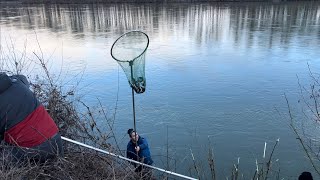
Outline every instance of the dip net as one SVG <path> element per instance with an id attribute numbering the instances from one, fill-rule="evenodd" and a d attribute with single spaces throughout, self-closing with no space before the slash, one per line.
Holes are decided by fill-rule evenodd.
<path id="1" fill-rule="evenodd" d="M 145 92 L 146 87 L 145 68 L 145 54 L 147 50 L 149 44 L 149 40 L 148 35 L 140 31 L 131 31 L 124 34 L 117 39 L 114 43 L 111 48 L 111 55 L 119 64 L 122 68 L 126 75 L 129 83 L 133 90 L 137 93 L 141 93 Z"/>

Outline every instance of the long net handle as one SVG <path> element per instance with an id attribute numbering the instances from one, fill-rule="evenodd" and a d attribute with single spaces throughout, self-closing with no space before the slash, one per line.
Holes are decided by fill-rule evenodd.
<path id="1" fill-rule="evenodd" d="M 136 124 L 135 109 L 135 104 L 134 93 L 134 89 L 135 88 L 131 87 L 132 91 L 132 96 L 133 112 L 133 117 L 135 137 L 135 151 L 137 147 L 137 142 L 138 140 L 136 138 L 137 133 L 136 128 Z M 131 79 L 133 83 L 133 61 L 129 62 L 129 63 L 131 71 Z M 137 153 L 136 151 L 137 160 L 139 161 L 138 151 Z"/>

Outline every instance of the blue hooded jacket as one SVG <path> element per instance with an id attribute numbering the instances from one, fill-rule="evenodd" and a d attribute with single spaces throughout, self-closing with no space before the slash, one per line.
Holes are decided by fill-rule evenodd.
<path id="1" fill-rule="evenodd" d="M 154 164 L 153 163 L 153 160 L 152 160 L 150 151 L 148 145 L 147 140 L 144 138 L 140 136 L 137 142 L 137 144 L 140 148 L 138 155 L 139 159 L 137 159 L 137 155 L 135 149 L 135 145 L 131 140 L 128 142 L 127 149 L 127 158 L 133 159 L 134 160 L 139 161 L 144 158 L 143 163 L 150 165 Z M 137 165 L 135 164 L 134 164 L 135 166 Z"/>

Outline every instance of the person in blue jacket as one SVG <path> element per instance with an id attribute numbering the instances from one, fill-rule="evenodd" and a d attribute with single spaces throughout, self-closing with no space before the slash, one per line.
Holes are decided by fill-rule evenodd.
<path id="1" fill-rule="evenodd" d="M 138 135 L 133 129 L 129 129 L 127 132 L 130 138 L 130 141 L 128 142 L 127 149 L 127 157 L 136 161 L 142 162 L 145 164 L 152 165 L 153 163 L 153 159 L 152 161 L 151 154 L 149 148 L 148 143 L 146 139 Z M 141 172 L 142 171 L 143 167 L 142 166 L 138 166 L 135 171 L 137 172 Z M 135 168 L 138 165 L 134 163 L 133 163 Z M 147 168 L 145 167 L 144 167 L 145 170 Z"/>

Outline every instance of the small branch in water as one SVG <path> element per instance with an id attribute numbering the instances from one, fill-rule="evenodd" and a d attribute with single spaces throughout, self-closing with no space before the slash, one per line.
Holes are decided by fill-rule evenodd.
<path id="1" fill-rule="evenodd" d="M 252 179 L 254 180 L 257 175 L 259 171 L 259 168 L 257 158 L 256 160 L 256 170 Z M 258 180 L 258 177 L 257 178 Z"/>
<path id="2" fill-rule="evenodd" d="M 110 129 L 110 131 L 112 134 L 112 136 L 115 142 L 118 149 L 119 151 L 120 149 L 120 148 L 117 141 L 116 137 L 114 133 L 113 127 L 108 120 L 107 116 L 103 108 L 101 101 L 98 99 L 101 109 L 102 112 L 106 121 L 107 121 L 107 123 Z M 119 152 L 120 153 L 121 153 L 121 151 Z M 119 154 L 121 155 L 123 154 L 121 154 Z"/>
<path id="3" fill-rule="evenodd" d="M 311 156 L 307 149 L 307 148 L 302 139 L 300 135 L 295 127 L 293 123 L 293 118 L 290 107 L 286 94 L 284 94 L 286 101 L 288 109 L 290 120 L 290 126 L 292 130 L 293 130 L 297 137 L 297 138 L 302 146 L 304 150 L 307 155 L 307 156 L 316 172 L 317 172 L 318 175 L 320 175 L 320 173 L 315 164 L 313 161 L 312 157 Z"/>
<path id="4" fill-rule="evenodd" d="M 269 160 L 267 163 L 267 172 L 266 170 L 265 180 L 266 180 L 269 172 L 271 168 L 271 161 L 274 151 L 276 147 L 279 142 L 280 139 L 278 138 L 276 141 L 276 142 L 270 155 Z"/>
<path id="5" fill-rule="evenodd" d="M 194 165 L 194 167 L 197 173 L 199 180 L 200 180 L 200 174 L 197 166 L 195 160 L 191 147 L 190 150 L 192 157 Z"/>
<path id="6" fill-rule="evenodd" d="M 232 172 L 232 174 L 233 178 L 231 179 L 237 180 L 239 175 L 239 169 L 240 157 L 238 157 L 237 164 L 236 166 L 234 163 L 234 172 Z"/>
<path id="7" fill-rule="evenodd" d="M 211 176 L 212 180 L 215 180 L 216 179 L 215 168 L 214 161 L 214 157 L 213 148 L 212 150 L 211 145 L 209 137 L 208 136 L 209 144 L 209 158 L 208 156 L 209 165 L 211 173 Z"/>

